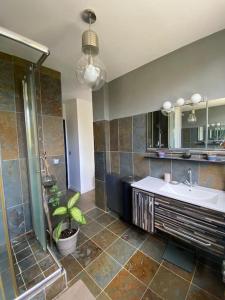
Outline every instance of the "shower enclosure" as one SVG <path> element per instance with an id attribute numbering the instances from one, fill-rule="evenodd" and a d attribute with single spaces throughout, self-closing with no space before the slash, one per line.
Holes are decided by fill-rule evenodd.
<path id="1" fill-rule="evenodd" d="M 23 103 L 24 113 L 19 115 L 24 118 L 24 128 L 19 130 L 24 130 L 24 139 L 26 142 L 24 146 L 26 154 L 25 161 L 27 168 L 27 174 L 29 194 L 29 200 L 31 204 L 32 226 L 32 235 L 27 235 L 26 230 L 21 230 L 21 236 L 14 237 L 13 231 L 17 231 L 24 227 L 25 219 L 25 210 L 24 212 L 20 225 L 14 224 L 14 219 L 21 217 L 16 209 L 17 203 L 8 208 L 8 201 L 14 202 L 8 195 L 10 195 L 10 189 L 16 188 L 16 181 L 10 183 L 10 171 L 4 179 L 3 173 L 4 165 L 11 164 L 9 169 L 14 175 L 15 171 L 11 165 L 16 161 L 8 159 L 6 162 L 3 156 L 7 156 L 7 149 L 0 151 L 0 300 L 23 299 L 27 299 L 34 294 L 36 287 L 41 289 L 43 283 L 54 279 L 54 276 L 58 276 L 62 274 L 62 269 L 56 259 L 55 263 L 59 268 L 48 276 L 43 276 L 43 271 L 33 279 L 38 284 L 25 284 L 25 276 L 30 276 L 29 267 L 33 264 L 40 268 L 37 257 L 34 252 L 39 248 L 43 253 L 38 250 L 44 258 L 44 251 L 48 251 L 55 258 L 50 249 L 47 249 L 45 217 L 43 207 L 41 173 L 38 132 L 37 120 L 36 73 L 41 65 L 49 54 L 49 50 L 45 47 L 35 42 L 25 38 L 1 27 L 0 28 L 0 36 L 1 36 L 27 46 L 38 51 L 42 55 L 37 63 L 28 63 L 26 66 L 26 73 L 20 83 L 23 96 Z M 9 214 L 15 211 L 15 216 L 12 215 L 9 223 Z M 14 193 L 16 198 L 21 191 L 18 190 Z M 4 139 L 2 144 L 0 144 L 0 150 L 4 148 Z M 25 252 L 27 252 L 27 261 L 24 260 Z M 24 204 L 21 209 L 26 210 Z M 13 230 L 9 231 L 10 225 Z"/>
<path id="2" fill-rule="evenodd" d="M 40 161 L 40 156 L 38 146 L 38 135 L 36 113 L 36 104 L 35 77 L 35 70 L 33 66 L 31 66 L 28 71 L 27 75 L 22 82 L 23 86 L 24 106 L 24 112 L 25 116 L 27 149 L 28 159 L 28 170 L 30 186 L 30 190 L 32 205 L 32 218 L 33 226 L 36 237 L 39 241 L 43 249 L 46 250 L 47 245 L 46 242 L 46 236 L 44 214 L 42 198 L 41 176 Z"/>

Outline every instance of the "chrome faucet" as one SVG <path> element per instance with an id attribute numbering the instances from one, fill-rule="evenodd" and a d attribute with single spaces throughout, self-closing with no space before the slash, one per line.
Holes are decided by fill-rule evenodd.
<path id="1" fill-rule="evenodd" d="M 187 177 L 185 181 L 184 180 L 184 184 L 188 185 L 189 187 L 193 187 L 193 181 L 192 174 L 192 170 L 190 167 L 187 172 Z"/>

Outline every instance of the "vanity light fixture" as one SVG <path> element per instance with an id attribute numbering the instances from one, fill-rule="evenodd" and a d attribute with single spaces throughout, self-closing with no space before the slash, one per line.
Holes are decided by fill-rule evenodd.
<path id="1" fill-rule="evenodd" d="M 203 98 L 199 93 L 196 93 L 191 96 L 190 100 L 186 100 L 183 98 L 179 98 L 177 99 L 175 104 L 173 105 L 174 104 L 170 101 L 165 101 L 161 110 L 162 112 L 163 113 L 167 115 L 172 112 L 173 112 L 175 107 L 181 107 L 185 105 L 195 105 L 205 100 Z M 192 120 L 196 119 L 195 113 L 195 112 L 193 109 L 192 112 L 189 116 L 190 116 L 190 120 L 192 119 Z M 196 120 L 195 121 L 189 121 L 192 122 L 196 122 Z"/>
<path id="2" fill-rule="evenodd" d="M 90 88 L 94 91 L 99 89 L 103 86 L 106 81 L 106 71 L 105 67 L 103 63 L 98 56 L 99 52 L 99 45 L 97 33 L 91 30 L 91 24 L 95 23 L 96 19 L 96 15 L 95 15 L 94 11 L 90 10 L 91 9 L 87 9 L 82 12 L 81 16 L 83 21 L 89 24 L 88 30 L 84 31 L 82 35 L 82 57 L 78 60 L 76 68 L 76 74 L 77 78 L 80 83 L 85 85 Z"/>

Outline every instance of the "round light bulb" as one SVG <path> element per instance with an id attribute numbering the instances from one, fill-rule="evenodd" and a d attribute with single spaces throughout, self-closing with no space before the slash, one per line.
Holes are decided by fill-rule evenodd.
<path id="1" fill-rule="evenodd" d="M 90 88 L 94 91 L 99 89 L 103 86 L 106 81 L 106 72 L 104 64 L 103 64 L 98 55 L 95 56 L 91 56 L 87 54 L 83 54 L 77 63 L 76 68 L 76 76 L 78 80 L 81 84 L 85 85 Z"/>
<path id="2" fill-rule="evenodd" d="M 176 102 L 177 106 L 182 106 L 186 103 L 185 102 L 184 98 L 178 98 Z"/>
<path id="3" fill-rule="evenodd" d="M 96 67 L 92 64 L 88 64 L 85 69 L 84 74 L 84 80 L 89 83 L 94 83 L 97 79 L 98 78 L 100 73 L 100 69 L 97 67 Z"/>
<path id="4" fill-rule="evenodd" d="M 172 107 L 172 103 L 169 101 L 165 101 L 163 104 L 163 109 L 168 110 L 170 110 Z"/>
<path id="5" fill-rule="evenodd" d="M 197 103 L 201 102 L 202 98 L 202 96 L 200 94 L 196 93 L 191 96 L 191 100 L 193 104 L 197 104 Z"/>

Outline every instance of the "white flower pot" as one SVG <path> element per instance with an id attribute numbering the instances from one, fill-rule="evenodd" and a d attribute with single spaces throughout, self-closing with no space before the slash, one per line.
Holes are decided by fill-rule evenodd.
<path id="1" fill-rule="evenodd" d="M 75 234 L 70 237 L 64 239 L 60 239 L 56 242 L 58 250 L 59 250 L 60 254 L 63 254 L 61 255 L 65 256 L 72 253 L 76 250 L 77 240 L 78 235 L 79 231 L 79 228 L 76 228 L 77 230 Z M 62 224 L 62 230 L 69 228 L 67 223 L 63 223 L 65 224 Z M 55 231 L 54 229 L 53 236 L 55 236 Z"/>

